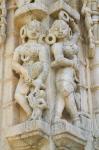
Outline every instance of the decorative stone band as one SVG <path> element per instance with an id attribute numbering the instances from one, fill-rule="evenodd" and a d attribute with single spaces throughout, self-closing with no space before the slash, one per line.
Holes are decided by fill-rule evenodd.
<path id="1" fill-rule="evenodd" d="M 97 64 L 91 64 L 90 67 L 91 70 L 98 68 L 99 68 L 99 63 L 95 63 Z"/>
<path id="2" fill-rule="evenodd" d="M 11 6 L 7 7 L 7 10 L 13 10 L 14 8 L 14 10 L 18 7 L 15 5 L 9 5 Z"/>
<path id="3" fill-rule="evenodd" d="M 9 101 L 4 104 L 2 106 L 3 109 L 8 108 L 13 105 L 15 105 L 15 101 Z"/>
<path id="4" fill-rule="evenodd" d="M 39 2 L 40 3 L 34 2 L 36 3 L 31 3 L 23 6 L 19 8 L 15 11 L 15 18 L 14 16 L 15 20 L 15 24 L 18 26 L 16 27 L 20 27 L 27 23 L 32 19 L 42 20 L 44 18 L 48 15 L 48 9 L 44 4 Z"/>
<path id="5" fill-rule="evenodd" d="M 94 85 L 92 86 L 91 87 L 91 91 L 94 92 L 98 90 L 99 90 L 99 85 Z"/>

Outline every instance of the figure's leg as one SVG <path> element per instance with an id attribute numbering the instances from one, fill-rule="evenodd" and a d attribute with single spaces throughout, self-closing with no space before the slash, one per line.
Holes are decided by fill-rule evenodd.
<path id="1" fill-rule="evenodd" d="M 56 111 L 55 120 L 61 119 L 62 118 L 62 114 L 65 106 L 64 99 L 59 92 L 57 95 L 57 100 Z"/>
<path id="2" fill-rule="evenodd" d="M 31 114 L 31 109 L 26 99 L 25 95 L 23 95 L 20 93 L 16 93 L 15 96 L 16 101 L 26 113 L 28 116 Z"/>
<path id="3" fill-rule="evenodd" d="M 68 110 L 70 114 L 73 119 L 73 123 L 77 126 L 80 126 L 80 120 L 77 109 L 74 97 L 74 94 L 72 93 L 67 97 L 66 97 L 65 101 L 66 107 Z"/>
<path id="4" fill-rule="evenodd" d="M 94 48 L 94 44 L 95 46 L 94 42 L 93 38 L 94 40 L 92 30 L 91 28 L 89 31 L 89 40 L 90 48 Z"/>
<path id="5" fill-rule="evenodd" d="M 36 108 L 34 108 L 31 116 L 30 117 L 31 120 L 36 120 Z"/>
<path id="6" fill-rule="evenodd" d="M 30 118 L 32 120 L 41 120 L 42 118 L 42 111 L 38 108 L 34 108 L 32 114 Z"/>
<path id="7" fill-rule="evenodd" d="M 31 113 L 31 109 L 26 98 L 27 95 L 29 91 L 29 87 L 25 84 L 24 84 L 23 80 L 20 80 L 17 87 L 15 94 L 15 96 L 16 104 L 17 102 L 26 113 L 28 115 L 32 114 Z"/>

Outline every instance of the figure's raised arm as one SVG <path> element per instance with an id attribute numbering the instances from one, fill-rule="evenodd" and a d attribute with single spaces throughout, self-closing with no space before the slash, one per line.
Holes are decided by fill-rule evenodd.
<path id="1" fill-rule="evenodd" d="M 80 37 L 80 32 L 79 27 L 77 23 L 75 23 L 74 19 L 70 18 L 70 25 L 73 33 L 72 38 L 71 37 L 72 42 L 76 44 L 78 40 Z"/>

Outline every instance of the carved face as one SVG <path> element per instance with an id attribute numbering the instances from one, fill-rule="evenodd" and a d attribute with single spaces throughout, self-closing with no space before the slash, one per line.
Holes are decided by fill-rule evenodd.
<path id="1" fill-rule="evenodd" d="M 61 39 L 62 39 L 68 36 L 68 34 L 70 30 L 69 31 L 69 26 L 65 21 L 61 20 L 56 20 L 53 24 L 50 30 L 50 32 L 54 34 L 56 37 L 56 38 Z"/>
<path id="2" fill-rule="evenodd" d="M 20 33 L 21 38 L 26 42 L 31 39 L 32 40 L 38 40 L 40 35 L 42 31 L 41 25 L 39 21 L 35 20 L 32 21 L 26 25 L 21 28 Z"/>
<path id="3" fill-rule="evenodd" d="M 27 34 L 28 38 L 33 39 L 35 40 L 39 38 L 41 31 L 41 25 L 39 21 L 35 20 L 31 22 L 30 22 L 27 27 Z"/>

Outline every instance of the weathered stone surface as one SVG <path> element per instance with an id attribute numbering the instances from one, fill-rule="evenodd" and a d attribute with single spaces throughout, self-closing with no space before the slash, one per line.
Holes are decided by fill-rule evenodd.
<path id="1" fill-rule="evenodd" d="M 88 132 L 85 132 L 85 131 L 74 126 L 65 121 L 59 121 L 55 122 L 52 126 L 52 135 L 54 140 L 57 147 L 65 147 L 73 149 L 73 148 L 78 150 L 80 149 L 84 149 L 85 146 L 87 141 L 88 136 Z"/>
<path id="2" fill-rule="evenodd" d="M 98 0 L 7 0 L 0 0 L 0 150 L 99 150 L 99 76 L 99 4 Z"/>
<path id="3" fill-rule="evenodd" d="M 23 149 L 27 150 L 34 149 L 32 150 L 37 149 L 39 149 L 37 148 L 42 147 L 42 144 L 47 141 L 48 141 L 48 139 L 50 131 L 49 129 L 50 129 L 48 124 L 42 121 L 38 120 L 39 121 L 27 121 L 18 125 L 14 126 L 13 126 L 9 128 L 5 131 L 5 136 L 7 139 L 12 148 L 16 150 L 20 150 Z"/>

